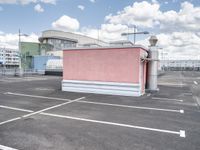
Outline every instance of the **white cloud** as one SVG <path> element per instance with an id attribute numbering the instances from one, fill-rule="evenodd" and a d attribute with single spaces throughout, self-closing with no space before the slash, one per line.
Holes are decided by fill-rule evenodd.
<path id="1" fill-rule="evenodd" d="M 152 3 L 160 3 L 156 0 L 152 0 Z"/>
<path id="2" fill-rule="evenodd" d="M 90 0 L 90 2 L 95 3 L 97 1 L 95 0 Z"/>
<path id="3" fill-rule="evenodd" d="M 35 3 L 38 1 L 36 0 L 0 0 L 0 4 L 20 4 L 25 5 L 31 3 Z"/>
<path id="4" fill-rule="evenodd" d="M 54 4 L 55 5 L 57 0 L 40 0 L 40 2 L 48 4 Z"/>
<path id="5" fill-rule="evenodd" d="M 0 4 L 19 4 L 26 5 L 32 3 L 40 3 L 38 2 L 49 4 L 56 4 L 56 1 L 58 0 L 0 0 Z"/>
<path id="6" fill-rule="evenodd" d="M 7 33 L 9 34 L 2 34 L 4 33 L 0 34 L 0 43 L 1 47 L 9 48 L 14 49 L 18 49 L 18 42 L 19 38 L 17 33 L 15 34 Z M 38 35 L 34 34 L 36 33 L 32 33 L 27 37 L 23 37 L 22 35 L 21 40 L 21 41 L 26 42 L 38 42 Z"/>
<path id="7" fill-rule="evenodd" d="M 178 11 L 171 10 L 167 11 L 162 11 L 161 12 L 159 2 L 158 4 L 156 0 L 152 0 L 153 4 L 146 1 L 140 2 L 135 2 L 132 6 L 128 6 L 126 7 L 121 11 L 117 12 L 115 16 L 111 14 L 105 17 L 105 20 L 110 23 L 119 24 L 125 24 L 130 26 L 132 25 L 136 25 L 142 27 L 153 28 L 156 26 L 160 28 L 162 30 L 167 32 L 172 31 L 170 32 L 179 31 L 199 31 L 200 29 L 200 7 L 194 7 L 194 5 L 188 2 L 185 2 L 181 3 L 181 9 Z"/>
<path id="8" fill-rule="evenodd" d="M 140 2 L 136 2 L 131 6 L 125 7 L 122 11 L 118 11 L 115 15 L 111 14 L 105 17 L 106 24 L 123 25 L 127 25 L 129 26 L 136 25 L 140 28 L 147 28 L 148 31 L 151 27 L 151 31 L 161 32 L 157 35 L 159 39 L 158 45 L 162 47 L 164 51 L 169 53 L 168 56 L 175 56 L 178 58 L 181 56 L 185 56 L 194 58 L 195 56 L 200 55 L 199 46 L 200 48 L 200 7 L 195 6 L 189 2 L 185 2 L 181 3 L 180 10 L 176 11 L 175 10 L 161 11 L 160 8 L 160 4 L 156 0 L 152 0 L 151 3 L 146 1 Z M 137 41 L 138 44 L 142 44 L 148 47 L 149 43 L 147 38 L 146 40 Z M 105 32 L 105 30 L 100 29 Z"/>
<path id="9" fill-rule="evenodd" d="M 59 18 L 59 19 L 52 23 L 52 26 L 54 29 L 66 31 L 75 31 L 79 29 L 79 21 L 77 19 L 69 17 L 70 16 L 64 15 L 63 16 Z"/>
<path id="10" fill-rule="evenodd" d="M 158 39 L 158 47 L 164 48 L 160 51 L 164 51 L 163 52 L 168 55 L 164 58 L 173 59 L 180 59 L 184 58 L 187 59 L 191 59 L 195 58 L 200 55 L 199 46 L 200 48 L 200 36 L 197 36 L 199 35 L 192 32 L 173 32 L 171 33 L 161 33 L 157 35 L 156 35 Z M 137 44 L 141 44 L 146 46 L 146 48 L 149 44 L 148 38 L 140 41 L 137 41 Z"/>
<path id="11" fill-rule="evenodd" d="M 42 5 L 39 4 L 35 5 L 34 9 L 35 11 L 40 13 L 45 11 L 44 10 L 41 6 Z"/>
<path id="12" fill-rule="evenodd" d="M 172 11 L 173 10 L 161 13 L 157 19 L 159 21 L 160 27 L 163 30 L 169 32 L 169 30 L 172 31 L 199 31 L 200 29 L 200 25 L 199 27 L 200 21 L 200 7 L 194 7 L 193 4 L 192 4 L 188 2 L 185 2 L 181 4 L 181 9 L 178 11 L 180 12 Z"/>
<path id="13" fill-rule="evenodd" d="M 110 14 L 104 18 L 107 24 L 111 24 L 118 25 L 116 24 L 125 25 L 131 26 L 136 25 L 140 28 L 147 28 L 147 30 L 151 30 L 157 32 L 159 40 L 158 44 L 167 52 L 169 53 L 169 56 L 175 56 L 178 58 L 181 56 L 185 56 L 194 58 L 195 56 L 200 55 L 200 50 L 199 52 L 200 44 L 200 6 L 195 6 L 189 2 L 185 2 L 181 3 L 180 10 L 176 11 L 174 10 L 170 10 L 164 11 L 160 10 L 160 4 L 156 0 L 152 0 L 151 3 L 146 1 L 139 2 L 135 2 L 132 6 L 127 6 L 121 11 L 119 11 L 115 14 Z M 137 43 L 143 44 L 146 46 L 150 45 L 147 39 L 141 41 L 137 41 Z M 167 1 L 166 2 L 167 5 Z"/>
<path id="14" fill-rule="evenodd" d="M 78 5 L 77 7 L 81 10 L 84 10 L 86 8 L 82 5 Z"/>
<path id="15" fill-rule="evenodd" d="M 128 29 L 128 26 L 119 24 L 115 25 L 116 24 L 102 24 L 100 29 L 86 27 L 82 28 L 81 32 L 88 36 L 95 38 L 99 38 L 100 40 L 109 41 L 124 40 L 127 38 L 122 36 L 121 37 L 121 33 L 130 31 L 133 29 Z"/>
<path id="16" fill-rule="evenodd" d="M 143 27 L 153 27 L 154 25 L 154 18 L 159 15 L 160 11 L 159 10 L 160 7 L 158 3 L 153 3 L 153 4 L 146 2 L 148 1 L 144 1 L 142 2 L 135 2 L 132 6 L 128 6 L 126 7 L 121 11 L 117 12 L 117 15 L 113 15 L 111 14 L 105 17 L 105 20 L 111 23 L 118 24 L 125 24 L 130 26 L 131 25 L 135 25 Z"/>

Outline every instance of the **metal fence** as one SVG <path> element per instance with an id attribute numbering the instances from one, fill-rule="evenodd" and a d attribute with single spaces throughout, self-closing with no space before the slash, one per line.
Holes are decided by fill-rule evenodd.
<path id="1" fill-rule="evenodd" d="M 161 70 L 166 71 L 200 71 L 200 67 L 162 67 Z"/>
<path id="2" fill-rule="evenodd" d="M 0 76 L 17 76 L 21 73 L 20 72 L 19 68 L 0 68 Z M 22 72 L 23 70 L 23 75 L 31 75 L 40 74 L 44 74 L 44 71 L 37 70 L 31 69 L 23 69 Z"/>

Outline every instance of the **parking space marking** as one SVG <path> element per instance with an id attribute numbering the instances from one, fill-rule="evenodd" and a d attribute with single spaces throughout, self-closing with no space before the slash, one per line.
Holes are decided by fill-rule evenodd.
<path id="1" fill-rule="evenodd" d="M 0 145 L 0 150 L 18 150 L 16 149 L 2 145 Z"/>
<path id="2" fill-rule="evenodd" d="M 96 104 L 97 105 L 112 106 L 126 108 L 143 109 L 141 110 L 155 110 L 159 111 L 172 112 L 184 113 L 184 110 L 180 109 L 181 110 L 169 109 L 163 109 L 159 108 L 145 107 L 136 106 L 124 105 L 117 104 L 105 103 L 96 102 L 86 101 L 79 101 L 77 102 L 81 103 Z"/>
<path id="3" fill-rule="evenodd" d="M 163 85 L 175 87 L 182 87 L 187 85 L 188 84 L 179 83 L 181 84 L 177 83 L 168 83 L 162 82 L 158 82 L 158 85 Z"/>
<path id="4" fill-rule="evenodd" d="M 50 113 L 40 112 L 39 115 L 43 115 L 48 116 L 62 118 L 76 120 L 88 122 L 103 124 L 118 126 L 132 128 L 146 130 L 159 132 L 175 134 L 179 135 L 181 137 L 186 137 L 185 132 L 184 130 L 180 130 L 179 132 L 177 131 L 166 130 L 153 128 L 138 126 L 131 125 L 127 124 L 123 124 L 119 123 L 111 122 L 96 120 L 81 118 L 69 116 L 54 114 Z M 21 109 L 19 108 L 4 106 L 4 108 L 14 110 L 30 112 L 34 112 L 31 110 Z M 21 117 L 17 117 L 19 118 L 14 118 L 17 120 L 21 119 Z M 14 119 L 12 119 L 9 122 L 10 122 Z M 5 122 L 4 124 L 8 122 L 9 121 Z M 0 124 L 1 126 L 1 122 Z"/>
<path id="5" fill-rule="evenodd" d="M 0 104 L 0 108 L 3 108 L 13 110 L 25 112 L 31 112 L 29 113 L 33 112 L 35 112 L 30 110 L 24 109 L 23 109 L 12 107 L 1 105 Z"/>
<path id="6" fill-rule="evenodd" d="M 94 123 L 103 124 L 117 126 L 125 127 L 130 128 L 145 130 L 158 132 L 165 133 L 174 134 L 179 135 L 179 136 L 184 138 L 186 137 L 185 132 L 184 130 L 176 131 L 168 130 L 153 128 L 138 126 L 127 124 L 123 124 L 119 123 L 111 122 L 96 120 L 81 118 L 69 116 L 55 114 L 47 113 L 40 113 L 43 115 L 55 117 L 69 119 L 81 121 L 90 122 Z"/>
<path id="7" fill-rule="evenodd" d="M 112 106 L 116 107 L 129 108 L 136 109 L 149 110 L 162 111 L 169 112 L 173 112 L 184 113 L 184 110 L 180 109 L 181 110 L 169 109 L 156 108 L 150 107 L 142 107 L 138 106 L 122 105 L 118 104 L 104 103 L 99 102 L 83 101 L 81 100 L 76 102 L 81 103 L 85 103 L 99 105 Z M 67 102 L 72 100 L 59 98 L 53 97 L 47 97 L 35 95 L 31 95 L 19 93 L 15 93 L 7 92 L 4 94 L 19 96 L 30 97 L 34 98 L 38 98 L 49 99 L 54 100 L 67 101 Z"/>
<path id="8" fill-rule="evenodd" d="M 192 96 L 194 94 L 190 93 L 182 93 L 183 95 L 188 96 Z"/>
<path id="9" fill-rule="evenodd" d="M 152 99 L 161 100 L 168 101 L 172 101 L 183 102 L 183 100 L 177 99 L 172 99 L 160 97 L 152 97 Z"/>
<path id="10" fill-rule="evenodd" d="M 74 100 L 73 100 L 63 103 L 50 107 L 37 111 L 29 113 L 29 114 L 24 115 L 20 117 L 15 118 L 5 121 L 1 122 L 0 125 L 1 125 L 15 121 L 25 118 L 38 114 L 48 110 L 50 110 L 54 108 L 58 108 L 58 107 L 66 105 L 77 101 L 86 98 L 84 97 L 80 97 L 82 98 L 78 98 Z M 15 110 L 19 110 L 21 109 L 16 108 Z M 7 106 L 3 107 L 6 108 L 6 107 Z M 9 108 L 8 106 L 7 108 Z M 22 111 L 22 109 L 20 110 Z M 24 109 L 23 111 L 25 111 Z M 10 108 L 11 110 L 11 107 Z"/>
<path id="11" fill-rule="evenodd" d="M 65 101 L 72 101 L 70 99 L 66 99 L 53 97 L 40 96 L 36 95 L 32 95 L 19 93 L 5 92 L 4 94 L 10 95 L 21 96 L 35 98 L 48 99 L 54 100 Z"/>
<path id="12" fill-rule="evenodd" d="M 24 118 L 32 116 L 43 112 L 49 110 L 63 106 L 74 102 L 78 101 L 82 99 L 85 99 L 85 97 L 80 97 L 82 98 L 78 98 L 74 100 L 73 100 L 63 103 L 50 107 L 37 111 L 26 115 L 22 116 Z"/>
<path id="13" fill-rule="evenodd" d="M 11 122 L 16 121 L 20 119 L 21 119 L 21 117 L 18 117 L 11 119 L 1 122 L 0 125 L 3 125 Z"/>
<path id="14" fill-rule="evenodd" d="M 198 82 L 197 81 L 193 81 L 195 85 L 198 85 Z"/>

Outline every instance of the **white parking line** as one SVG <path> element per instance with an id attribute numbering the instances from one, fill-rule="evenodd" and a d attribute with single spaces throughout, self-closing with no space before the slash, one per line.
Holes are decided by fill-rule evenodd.
<path id="1" fill-rule="evenodd" d="M 17 117 L 12 119 L 11 119 L 1 122 L 0 125 L 4 125 L 4 124 L 8 123 L 21 119 L 21 117 Z"/>
<path id="2" fill-rule="evenodd" d="M 198 85 L 198 82 L 197 81 L 193 81 L 195 85 Z"/>
<path id="3" fill-rule="evenodd" d="M 179 83 L 181 84 L 175 83 L 171 83 L 159 82 L 158 85 L 163 85 L 175 87 L 182 87 L 186 85 L 188 84 Z"/>
<path id="4" fill-rule="evenodd" d="M 131 105 L 133 106 L 127 105 L 121 105 L 117 104 L 105 103 L 97 102 L 85 101 L 79 100 L 81 101 L 77 101 L 75 102 L 82 103 L 94 104 L 99 105 L 112 106 L 116 107 L 129 108 L 136 109 L 149 110 L 162 111 L 169 112 L 173 112 L 184 113 L 184 110 L 180 109 L 181 110 L 167 109 L 158 108 L 146 107 L 135 106 Z M 31 95 L 19 93 L 15 93 L 7 92 L 4 94 L 19 96 L 30 97 L 34 98 L 38 98 L 49 99 L 54 100 L 67 101 L 67 102 L 72 100 L 59 98 L 53 97 L 47 97 L 35 95 Z"/>
<path id="5" fill-rule="evenodd" d="M 65 101 L 72 101 L 69 99 L 65 99 L 53 97 L 49 97 L 34 95 L 32 95 L 19 93 L 5 92 L 4 94 L 12 95 L 19 96 L 30 97 L 35 98 L 48 99 L 54 100 Z"/>
<path id="6" fill-rule="evenodd" d="M 167 109 L 156 108 L 148 107 L 133 106 L 127 105 L 121 105 L 117 104 L 103 103 L 98 102 L 84 101 L 77 101 L 80 103 L 86 103 L 99 105 L 110 106 L 120 107 L 127 108 L 141 109 L 146 110 L 155 110 L 159 111 L 172 112 L 184 113 L 184 110 L 180 109 L 182 110 Z"/>
<path id="7" fill-rule="evenodd" d="M 152 99 L 162 100 L 167 101 L 174 101 L 183 102 L 183 100 L 177 99 L 172 99 L 159 97 L 152 97 Z"/>
<path id="8" fill-rule="evenodd" d="M 78 98 L 74 100 L 73 100 L 60 104 L 50 107 L 44 109 L 34 112 L 32 112 L 28 114 L 24 115 L 20 117 L 15 118 L 5 121 L 1 122 L 0 125 L 1 125 L 12 122 L 18 120 L 32 116 L 43 112 L 51 109 L 59 107 L 65 105 L 69 104 L 74 102 L 85 98 L 86 97 L 80 97 L 82 98 Z M 14 110 L 13 106 L 12 108 L 11 107 L 9 108 L 8 106 L 4 106 L 4 108 L 12 109 L 13 109 Z M 25 111 L 25 110 L 17 108 L 14 109 L 16 110 Z"/>
<path id="9" fill-rule="evenodd" d="M 18 150 L 10 147 L 9 147 L 1 145 L 0 146 L 0 150 Z"/>
<path id="10" fill-rule="evenodd" d="M 184 137 L 184 138 L 186 137 L 185 132 L 184 130 L 177 131 L 165 130 L 161 129 L 153 128 L 138 126 L 127 124 L 123 124 L 119 123 L 111 122 L 96 120 L 81 118 L 69 116 L 60 115 L 56 114 L 46 113 L 40 113 L 43 115 L 55 117 L 64 118 L 69 119 L 82 121 L 96 123 L 109 125 L 118 126 L 130 128 L 145 130 L 153 131 L 158 132 L 173 134 L 179 135 L 180 137 Z"/>
<path id="11" fill-rule="evenodd" d="M 13 110 L 27 112 L 31 112 L 29 113 L 33 112 L 35 112 L 30 110 L 24 109 L 23 109 L 12 107 L 1 105 L 0 104 L 0 108 L 3 108 Z"/>
<path id="12" fill-rule="evenodd" d="M 75 117 L 69 116 L 60 115 L 56 114 L 40 112 L 39 114 L 42 115 L 54 117 L 56 117 L 68 119 L 83 121 L 87 122 L 91 122 L 95 123 L 111 125 L 125 127 L 139 129 L 153 131 L 167 133 L 176 134 L 180 136 L 181 137 L 186 137 L 185 135 L 185 131 L 183 130 L 178 131 L 180 132 L 176 131 L 166 130 L 153 128 L 138 126 L 131 125 L 127 124 L 124 124 L 112 122 L 103 121 L 88 119 Z M 21 109 L 19 108 L 4 106 L 4 108 L 14 110 L 29 112 L 34 112 L 31 110 Z M 17 117 L 19 118 L 14 118 L 17 120 L 21 119 L 21 117 Z M 9 121 L 10 123 L 12 120 L 11 118 L 11 121 Z M 8 121 L 6 122 L 3 124 L 7 123 Z M 1 126 L 1 122 L 0 124 Z"/>
<path id="13" fill-rule="evenodd" d="M 192 96 L 192 93 L 181 93 L 184 95 L 188 96 Z"/>
<path id="14" fill-rule="evenodd" d="M 26 115 L 22 116 L 24 118 L 32 116 L 43 112 L 49 110 L 62 106 L 72 103 L 78 101 L 82 99 L 85 99 L 85 97 L 80 97 L 82 98 L 78 98 L 74 100 L 73 100 L 60 104 L 50 107 L 37 111 Z"/>

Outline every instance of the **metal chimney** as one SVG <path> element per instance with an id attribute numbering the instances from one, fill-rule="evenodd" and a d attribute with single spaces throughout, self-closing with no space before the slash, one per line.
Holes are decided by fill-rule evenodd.
<path id="1" fill-rule="evenodd" d="M 149 58 L 148 66 L 147 83 L 147 90 L 151 92 L 154 91 L 158 91 L 157 81 L 158 71 L 158 50 L 156 46 L 158 40 L 156 36 L 151 36 L 149 40 L 150 45 L 149 50 L 148 58 Z"/>

